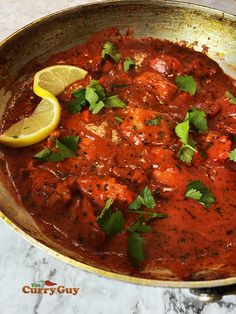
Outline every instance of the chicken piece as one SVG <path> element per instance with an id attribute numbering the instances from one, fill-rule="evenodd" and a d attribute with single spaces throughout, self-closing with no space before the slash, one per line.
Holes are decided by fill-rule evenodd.
<path id="1" fill-rule="evenodd" d="M 228 159 L 231 148 L 232 143 L 231 142 L 228 138 L 227 136 L 222 136 L 217 132 L 210 131 L 207 135 L 206 134 L 205 140 L 207 144 L 206 146 L 210 146 L 206 151 L 208 158 L 214 161 L 223 161 L 227 159 Z"/>
<path id="2" fill-rule="evenodd" d="M 155 70 L 162 74 L 179 74 L 183 72 L 183 66 L 180 61 L 173 57 L 166 55 L 161 55 L 151 60 L 150 61 L 150 66 Z"/>
<path id="3" fill-rule="evenodd" d="M 151 143 L 157 145 L 161 145 L 169 142 L 171 135 L 170 127 L 169 125 L 170 121 L 168 120 L 162 115 L 157 112 L 150 110 L 146 110 L 137 108 L 139 109 L 131 109 L 128 111 L 128 115 L 125 119 L 121 125 L 121 129 L 123 136 L 127 139 L 129 143 L 137 145 L 142 145 L 146 143 Z M 157 121 L 151 122 L 156 119 Z"/>
<path id="4" fill-rule="evenodd" d="M 156 187 L 158 187 L 161 193 L 162 197 L 172 198 L 173 199 L 178 200 L 182 200 L 184 197 L 184 195 L 186 187 L 186 183 L 187 181 L 191 181 L 191 174 L 187 172 L 184 168 L 180 169 L 176 166 L 172 166 L 163 170 L 159 169 L 155 169 L 153 172 L 153 176 L 156 181 Z"/>
<path id="5" fill-rule="evenodd" d="M 76 186 L 75 184 L 76 180 L 75 176 L 70 176 L 62 181 L 58 181 L 58 176 L 51 171 L 50 173 L 47 169 L 40 168 L 40 169 L 32 167 L 30 168 L 26 168 L 22 170 L 22 175 L 29 174 L 30 187 L 31 193 L 34 197 L 35 202 L 37 203 L 39 208 L 49 209 L 49 215 L 51 211 L 52 212 L 59 211 L 71 200 L 73 192 Z"/>
<path id="6" fill-rule="evenodd" d="M 151 90 L 153 92 L 161 99 L 165 101 L 173 97 L 177 90 L 177 86 L 166 79 L 160 74 L 156 72 L 144 72 L 135 78 L 136 83 L 139 84 L 143 85 L 147 90 Z"/>
<path id="7" fill-rule="evenodd" d="M 115 179 L 116 178 L 108 177 L 101 178 L 94 176 L 86 177 L 88 176 L 84 177 L 80 177 L 77 182 L 79 186 L 79 187 L 85 195 L 88 195 L 94 199 L 98 205 L 103 206 L 108 198 L 110 198 L 114 200 L 125 201 L 123 202 L 131 203 L 133 199 L 133 194 L 128 188 L 126 185 L 119 184 Z"/>
<path id="8" fill-rule="evenodd" d="M 176 161 L 174 157 L 174 153 L 171 149 L 159 147 L 154 147 L 149 155 L 149 159 L 151 163 L 152 163 L 154 168 L 162 169 L 166 169 L 169 168 L 170 165 L 175 165 L 176 163 Z"/>

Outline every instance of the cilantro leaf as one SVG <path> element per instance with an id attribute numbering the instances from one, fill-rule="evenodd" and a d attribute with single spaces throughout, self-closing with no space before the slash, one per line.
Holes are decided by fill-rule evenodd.
<path id="1" fill-rule="evenodd" d="M 115 115 L 114 118 L 117 122 L 121 123 L 125 120 L 119 117 L 120 116 Z"/>
<path id="2" fill-rule="evenodd" d="M 148 208 L 154 208 L 156 205 L 155 201 L 149 188 L 146 186 L 142 192 L 141 195 L 143 197 L 144 205 Z"/>
<path id="3" fill-rule="evenodd" d="M 127 57 L 124 62 L 123 64 L 123 68 L 124 72 L 127 72 L 131 67 L 135 67 L 135 63 L 133 59 L 129 57 Z"/>
<path id="4" fill-rule="evenodd" d="M 189 144 L 188 143 L 189 131 L 189 120 L 187 120 L 178 124 L 177 125 L 175 129 L 175 132 L 178 137 L 179 137 L 181 142 L 185 145 Z"/>
<path id="5" fill-rule="evenodd" d="M 191 108 L 188 112 L 186 116 L 185 121 L 187 120 L 196 127 L 199 132 L 202 132 L 207 130 L 208 128 L 207 120 L 206 119 L 206 115 L 204 111 L 199 110 L 195 108 Z"/>
<path id="6" fill-rule="evenodd" d="M 83 88 L 79 90 L 74 91 L 72 94 L 75 98 L 68 104 L 69 106 L 69 112 L 72 113 L 76 113 L 81 111 L 83 107 L 88 106 L 89 106 L 89 110 L 94 114 L 96 114 L 104 107 L 112 108 L 115 107 L 123 108 L 127 106 L 126 105 L 117 95 L 109 96 L 106 95 L 103 88 L 98 81 L 94 80 L 91 80 L 89 85 L 85 88 Z"/>
<path id="7" fill-rule="evenodd" d="M 106 58 L 106 56 L 108 56 L 112 58 L 115 62 L 116 63 L 118 63 L 122 57 L 121 54 L 118 53 L 117 46 L 113 43 L 108 41 L 108 42 L 105 43 L 102 50 L 102 58 Z"/>
<path id="8" fill-rule="evenodd" d="M 69 109 L 69 112 L 75 114 L 73 113 L 77 113 L 81 111 L 83 107 L 85 107 L 87 104 L 85 97 L 85 93 L 86 89 L 84 88 L 80 88 L 82 89 L 76 90 L 71 94 L 74 96 L 74 99 L 71 100 L 68 105 Z"/>
<path id="9" fill-rule="evenodd" d="M 149 188 L 146 186 L 142 192 L 137 197 L 129 206 L 129 209 L 138 209 L 143 205 L 148 208 L 154 208 L 156 205 L 155 201 Z"/>
<path id="10" fill-rule="evenodd" d="M 194 199 L 195 200 L 205 207 L 207 208 L 210 207 L 211 204 L 215 202 L 215 199 L 211 192 L 211 190 L 207 187 L 200 181 L 199 180 L 195 180 L 193 181 L 192 181 L 188 184 L 186 189 L 185 196 L 188 198 Z"/>
<path id="11" fill-rule="evenodd" d="M 189 139 L 189 120 L 185 120 L 185 121 L 178 124 L 177 125 L 175 129 L 175 132 L 176 134 L 179 138 L 183 145 L 178 154 L 181 161 L 188 163 L 190 163 L 192 160 L 194 153 L 198 151 L 195 148 L 195 143 L 193 140 Z"/>
<path id="12" fill-rule="evenodd" d="M 178 155 L 180 160 L 184 162 L 189 164 L 190 163 L 191 163 L 193 156 L 195 151 L 189 147 L 184 145 L 183 145 L 181 149 L 180 150 Z"/>
<path id="13" fill-rule="evenodd" d="M 112 84 L 111 86 L 111 90 L 114 90 L 116 88 L 125 88 L 130 86 L 130 84 L 119 83 L 117 84 Z"/>
<path id="14" fill-rule="evenodd" d="M 129 235 L 128 240 L 128 255 L 130 258 L 135 268 L 139 269 L 140 267 L 141 262 L 145 259 L 144 248 L 145 241 L 143 237 L 138 234 L 140 233 L 134 232 L 133 232 Z"/>
<path id="15" fill-rule="evenodd" d="M 153 218 L 166 218 L 167 216 L 167 214 L 154 212 L 149 211 L 145 211 L 136 209 L 129 209 L 129 212 L 134 213 L 136 213 L 142 215 L 147 215 L 152 217 Z"/>
<path id="16" fill-rule="evenodd" d="M 60 139 L 60 140 L 56 139 L 55 143 L 55 147 L 56 147 L 58 151 L 56 152 L 52 151 L 49 149 L 44 149 L 39 152 L 32 157 L 42 162 L 48 162 L 46 161 L 57 162 L 62 161 L 67 158 L 70 157 L 75 157 L 77 154 L 77 150 L 79 137 L 77 136 L 65 136 L 61 138 Z"/>
<path id="17" fill-rule="evenodd" d="M 61 138 L 59 142 L 59 146 L 63 145 L 64 146 L 63 150 L 64 149 L 66 148 L 67 152 L 69 155 L 68 157 L 73 156 L 77 156 L 77 154 L 78 142 L 79 138 L 80 137 L 72 135 L 74 136 L 65 136 Z M 60 149 L 61 151 L 61 153 L 63 153 L 62 149 Z"/>
<path id="18" fill-rule="evenodd" d="M 129 205 L 129 209 L 139 209 L 143 204 L 144 206 L 144 201 L 142 197 L 140 196 L 142 195 L 138 195 L 134 201 Z"/>
<path id="19" fill-rule="evenodd" d="M 111 208 L 113 201 L 112 199 L 108 199 L 101 213 L 97 218 L 97 222 L 101 229 L 105 232 L 107 236 L 113 236 L 121 232 L 124 228 L 124 224 L 125 220 L 123 215 L 121 211 L 119 210 L 112 211 Z"/>
<path id="20" fill-rule="evenodd" d="M 126 106 L 126 104 L 116 95 L 112 96 L 111 96 L 105 99 L 104 100 L 105 106 L 108 108 L 125 108 Z"/>
<path id="21" fill-rule="evenodd" d="M 202 196 L 202 193 L 201 192 L 197 190 L 192 188 L 193 189 L 188 190 L 185 195 L 185 196 L 194 200 L 200 200 Z"/>
<path id="22" fill-rule="evenodd" d="M 101 100 L 89 108 L 92 113 L 93 114 L 97 114 L 105 105 L 103 101 Z"/>
<path id="23" fill-rule="evenodd" d="M 131 225 L 129 226 L 128 231 L 133 232 L 135 231 L 140 233 L 144 233 L 149 232 L 151 231 L 151 227 L 145 224 L 149 221 L 148 219 L 144 219 L 143 216 L 139 216 L 135 222 Z"/>
<path id="24" fill-rule="evenodd" d="M 195 79 L 190 75 L 180 75 L 176 77 L 176 84 L 178 88 L 182 91 L 188 92 L 191 96 L 195 95 L 197 89 L 197 85 Z"/>
<path id="25" fill-rule="evenodd" d="M 232 150 L 229 154 L 229 158 L 231 161 L 236 162 L 236 149 Z"/>
<path id="26" fill-rule="evenodd" d="M 49 149 L 44 149 L 42 150 L 33 156 L 34 158 L 38 160 L 43 161 L 47 159 L 51 152 Z"/>
<path id="27" fill-rule="evenodd" d="M 236 96 L 234 96 L 231 92 L 227 91 L 226 90 L 225 95 L 227 98 L 228 98 L 230 103 L 232 104 L 236 104 Z"/>
<path id="28" fill-rule="evenodd" d="M 86 99 L 90 106 L 89 105 L 89 110 L 92 110 L 95 106 L 98 101 L 99 101 L 99 97 L 97 93 L 95 91 L 93 87 L 89 86 L 86 88 L 85 95 L 85 99 Z"/>
<path id="29" fill-rule="evenodd" d="M 160 115 L 157 116 L 153 119 L 148 120 L 146 124 L 150 126 L 158 126 L 160 123 L 163 117 Z"/>
<path id="30" fill-rule="evenodd" d="M 91 80 L 90 85 L 94 90 L 100 99 L 103 99 L 101 98 L 105 97 L 105 93 L 103 88 L 100 83 L 96 80 Z"/>

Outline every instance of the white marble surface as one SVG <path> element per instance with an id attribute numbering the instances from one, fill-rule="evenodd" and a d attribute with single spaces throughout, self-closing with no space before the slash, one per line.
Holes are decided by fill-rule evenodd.
<path id="1" fill-rule="evenodd" d="M 186 289 L 169 289 L 145 287 L 114 281 L 87 273 L 57 260 L 41 251 L 27 242 L 2 222 L 0 224 L 0 314 L 68 314 L 72 313 L 89 314 L 129 314 L 160 314 L 164 313 L 173 314 L 177 313 L 190 314 L 217 314 L 236 313 L 236 296 L 225 297 L 222 301 L 210 305 L 197 301 Z M 66 7 L 88 2 L 84 0 L 36 0 L 0 0 L 1 15 L 0 24 L 0 41 L 6 37 L 14 31 L 37 18 Z M 80 291 L 77 296 L 65 295 L 25 295 L 20 291 L 23 285 L 47 279 L 69 287 L 79 287 Z M 236 13 L 236 0 L 210 1 L 197 0 L 193 2 L 210 6 Z"/>

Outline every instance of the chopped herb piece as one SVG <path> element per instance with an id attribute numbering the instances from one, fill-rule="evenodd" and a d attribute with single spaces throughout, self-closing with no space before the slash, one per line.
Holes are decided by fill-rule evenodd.
<path id="1" fill-rule="evenodd" d="M 189 144 L 188 143 L 189 133 L 189 120 L 187 120 L 178 124 L 177 125 L 175 129 L 175 132 L 180 139 L 181 142 L 185 145 Z"/>
<path id="2" fill-rule="evenodd" d="M 128 255 L 130 258 L 135 268 L 139 269 L 140 267 L 141 262 L 145 259 L 144 248 L 145 241 L 143 237 L 138 234 L 140 233 L 135 232 L 131 232 L 128 238 Z"/>
<path id="3" fill-rule="evenodd" d="M 20 137 L 16 135 L 15 135 L 11 136 L 16 139 Z"/>
<path id="4" fill-rule="evenodd" d="M 186 116 L 185 121 L 187 120 L 196 127 L 199 132 L 203 132 L 207 130 L 208 128 L 207 120 L 206 119 L 206 115 L 204 111 L 199 110 L 195 108 L 191 108 L 188 112 Z"/>
<path id="5" fill-rule="evenodd" d="M 120 123 L 121 123 L 125 120 L 121 118 L 120 117 L 116 115 L 115 114 L 114 119 Z"/>
<path id="6" fill-rule="evenodd" d="M 48 149 L 44 149 L 42 150 L 33 156 L 34 158 L 39 160 L 42 161 L 46 161 L 46 160 L 51 153 L 52 152 Z"/>
<path id="7" fill-rule="evenodd" d="M 127 57 L 124 62 L 123 64 L 123 68 L 124 72 L 127 72 L 131 67 L 135 67 L 135 63 L 133 59 L 129 57 Z"/>
<path id="8" fill-rule="evenodd" d="M 84 88 L 81 89 L 73 91 L 72 94 L 75 98 L 70 101 L 68 105 L 69 109 L 69 112 L 73 114 L 81 111 L 83 107 L 85 107 L 87 104 L 85 97 L 85 93 L 86 89 Z"/>
<path id="9" fill-rule="evenodd" d="M 193 156 L 195 152 L 192 148 L 183 145 L 181 149 L 180 150 L 178 155 L 180 160 L 186 163 L 191 163 Z"/>
<path id="10" fill-rule="evenodd" d="M 122 57 L 121 54 L 118 53 L 117 46 L 113 43 L 108 41 L 108 42 L 105 43 L 103 48 L 102 51 L 102 58 L 105 58 L 107 56 L 111 57 L 116 63 L 118 63 Z"/>
<path id="11" fill-rule="evenodd" d="M 125 108 L 126 106 L 126 104 L 116 95 L 112 96 L 111 96 L 105 99 L 104 100 L 105 106 L 109 108 Z"/>
<path id="12" fill-rule="evenodd" d="M 166 218 L 167 216 L 167 214 L 153 212 L 140 210 L 136 209 L 129 209 L 129 212 L 136 213 L 142 215 L 147 215 L 152 217 L 153 218 Z"/>
<path id="13" fill-rule="evenodd" d="M 154 208 L 156 205 L 155 201 L 149 188 L 146 186 L 142 192 L 137 197 L 129 206 L 129 209 L 138 209 L 143 205 L 148 208 Z"/>
<path id="14" fill-rule="evenodd" d="M 129 226 L 128 230 L 131 232 L 132 232 L 136 231 L 134 232 L 144 233 L 149 232 L 151 231 L 151 227 L 147 225 L 146 226 L 146 222 L 148 222 L 148 220 L 146 220 L 142 217 L 144 216 L 139 216 L 137 220 L 130 226 Z"/>
<path id="15" fill-rule="evenodd" d="M 96 80 L 91 80 L 90 85 L 94 90 L 100 99 L 103 99 L 101 98 L 105 97 L 105 93 L 103 88 L 100 83 Z"/>
<path id="16" fill-rule="evenodd" d="M 81 111 L 83 107 L 88 106 L 89 106 L 89 110 L 94 114 L 97 114 L 103 107 L 107 107 L 111 108 L 116 107 L 122 108 L 126 107 L 126 105 L 122 100 L 121 101 L 117 95 L 110 96 L 108 97 L 105 93 L 103 88 L 98 81 L 94 80 L 91 80 L 90 84 L 86 88 L 82 88 L 82 89 L 74 91 L 72 94 L 75 98 L 69 104 L 69 112 L 72 113 L 76 113 Z"/>
<path id="17" fill-rule="evenodd" d="M 183 145 L 179 152 L 179 157 L 181 161 L 188 163 L 190 163 L 194 154 L 194 152 L 198 152 L 197 151 L 195 148 L 195 142 L 190 140 L 189 137 L 189 120 L 185 120 L 187 121 L 182 122 L 176 125 L 175 132 L 179 138 Z"/>
<path id="18" fill-rule="evenodd" d="M 193 181 L 191 181 L 187 186 L 185 194 L 186 197 L 195 200 L 205 207 L 207 208 L 210 207 L 211 204 L 215 202 L 215 199 L 211 192 L 209 188 L 204 185 L 201 181 L 197 180 Z"/>
<path id="19" fill-rule="evenodd" d="M 111 87 L 112 90 L 116 88 L 124 88 L 129 87 L 129 84 L 125 84 L 121 83 L 119 84 L 112 84 Z"/>
<path id="20" fill-rule="evenodd" d="M 121 211 L 116 209 L 115 211 L 112 211 L 111 207 L 113 203 L 113 199 L 108 199 L 101 213 L 97 218 L 97 222 L 101 229 L 105 232 L 107 236 L 113 236 L 121 232 L 124 228 L 124 224 L 125 220 L 123 215 Z"/>
<path id="21" fill-rule="evenodd" d="M 77 156 L 77 154 L 78 142 L 79 138 L 80 137 L 72 135 L 74 136 L 65 136 L 60 139 L 60 141 L 57 141 L 59 144 L 64 146 L 64 150 L 66 147 L 67 153 L 69 156 L 67 157 L 73 156 Z M 61 152 L 62 153 L 63 153 L 62 149 Z"/>
<path id="22" fill-rule="evenodd" d="M 197 89 L 197 85 L 195 79 L 194 80 L 193 76 L 185 75 L 180 75 L 176 77 L 176 83 L 178 88 L 182 91 L 188 92 L 191 96 L 195 95 Z"/>
<path id="23" fill-rule="evenodd" d="M 100 101 L 96 103 L 92 106 L 89 107 L 89 109 L 93 114 L 97 114 L 105 105 L 103 101 L 101 99 Z"/>
<path id="24" fill-rule="evenodd" d="M 232 150 L 229 154 L 229 158 L 231 161 L 236 162 L 236 149 Z"/>
<path id="25" fill-rule="evenodd" d="M 66 158 L 71 157 L 75 157 L 77 154 L 77 150 L 79 137 L 77 136 L 65 136 L 60 139 L 60 140 L 56 139 L 55 143 L 55 147 L 59 150 L 56 152 L 52 151 L 48 149 L 44 149 L 39 152 L 35 155 L 32 157 L 42 162 L 48 162 L 46 161 L 57 162 L 62 161 Z"/>
<path id="26" fill-rule="evenodd" d="M 85 94 L 85 98 L 89 104 L 90 106 L 89 105 L 89 110 L 92 110 L 96 104 L 99 100 L 99 96 L 98 95 L 95 91 L 93 87 L 90 86 L 86 88 Z"/>
<path id="27" fill-rule="evenodd" d="M 227 98 L 228 98 L 230 103 L 232 104 L 236 104 L 236 96 L 234 96 L 231 92 L 227 91 L 226 90 L 225 95 Z"/>
<path id="28" fill-rule="evenodd" d="M 156 116 L 154 119 L 151 119 L 147 121 L 147 125 L 152 126 L 158 126 L 163 118 L 161 115 Z"/>
<path id="29" fill-rule="evenodd" d="M 155 201 L 149 188 L 147 187 L 145 187 L 141 194 L 142 198 L 143 196 L 144 205 L 148 208 L 154 208 L 156 205 Z"/>
<path id="30" fill-rule="evenodd" d="M 197 189 L 191 189 L 187 191 L 185 195 L 185 196 L 194 200 L 200 200 L 202 196 L 202 193 L 201 192 L 196 190 Z"/>

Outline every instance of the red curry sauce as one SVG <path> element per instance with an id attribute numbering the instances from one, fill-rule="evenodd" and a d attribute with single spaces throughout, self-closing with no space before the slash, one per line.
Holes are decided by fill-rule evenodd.
<path id="1" fill-rule="evenodd" d="M 5 149 L 9 173 L 19 196 L 26 208 L 46 234 L 57 241 L 76 250 L 83 256 L 91 259 L 104 268 L 141 277 L 158 278 L 154 270 L 169 270 L 173 277 L 185 280 L 211 278 L 221 278 L 236 274 L 236 210 L 235 163 L 229 160 L 229 152 L 235 148 L 236 120 L 236 105 L 232 104 L 225 95 L 226 90 L 236 95 L 235 82 L 223 72 L 218 65 L 204 54 L 169 42 L 150 38 L 136 39 L 128 34 L 122 36 L 117 29 L 109 29 L 96 34 L 84 44 L 53 56 L 39 68 L 57 64 L 66 64 L 78 66 L 88 71 L 86 78 L 73 84 L 58 97 L 62 108 L 62 117 L 58 127 L 49 138 L 38 144 L 19 149 Z M 135 269 L 127 253 L 127 240 L 129 232 L 125 230 L 112 237 L 108 237 L 98 225 L 96 219 L 109 198 L 114 199 L 114 204 L 124 215 L 126 228 L 135 221 L 138 215 L 128 212 L 127 207 L 147 185 L 155 199 L 156 206 L 152 211 L 166 213 L 167 217 L 163 219 L 152 219 L 148 224 L 152 231 L 141 234 L 145 241 L 144 249 L 146 258 L 142 261 L 139 270 Z M 97 79 L 106 92 L 117 96 L 127 104 L 126 108 L 103 108 L 98 114 L 93 114 L 86 108 L 75 114 L 68 113 L 68 104 L 72 98 L 71 91 L 88 85 L 91 79 Z M 177 157 L 182 144 L 175 133 L 175 124 L 183 121 L 188 110 L 193 107 L 203 111 L 207 114 L 208 131 L 199 133 L 193 128 L 192 133 L 196 142 L 197 151 L 188 165 Z M 40 100 L 32 91 L 32 74 L 30 78 L 24 82 L 17 92 L 6 111 L 2 125 L 2 131 L 19 119 L 31 113 Z M 64 135 L 79 135 L 78 157 L 71 157 L 59 162 L 40 162 L 32 158 L 41 149 L 52 146 L 52 138 L 57 138 Z M 199 180 L 210 189 L 216 200 L 208 209 L 196 201 L 185 197 L 186 185 L 193 180 Z M 194 96 L 177 88 L 175 77 L 183 74 L 192 75 L 197 83 L 197 91 Z M 101 54 L 104 43 L 108 40 L 116 44 L 123 59 L 117 64 L 110 58 L 102 59 Z M 129 56 L 135 61 L 136 67 L 124 72 L 122 65 L 124 59 Z M 148 125 L 146 122 L 161 114 L 161 122 L 157 125 Z M 123 120 L 119 123 L 113 115 L 119 116 Z"/>

